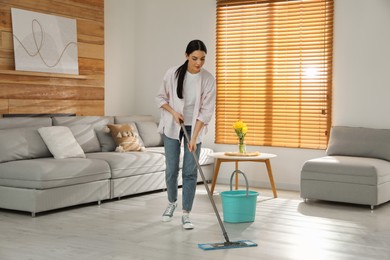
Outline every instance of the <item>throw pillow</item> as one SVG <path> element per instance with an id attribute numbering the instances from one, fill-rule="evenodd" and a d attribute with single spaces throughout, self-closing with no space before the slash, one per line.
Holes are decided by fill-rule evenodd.
<path id="1" fill-rule="evenodd" d="M 62 126 L 51 126 L 49 127 L 43 127 L 38 129 L 38 131 L 49 150 L 51 152 L 55 159 L 74 158 L 84 158 L 86 157 L 83 150 L 76 140 L 71 131 L 68 127 Z"/>
<path id="2" fill-rule="evenodd" d="M 144 143 L 145 148 L 146 147 L 150 147 L 163 146 L 163 140 L 162 136 L 158 131 L 157 123 L 152 121 L 137 121 L 136 124 L 137 127 L 140 135 Z"/>
<path id="3" fill-rule="evenodd" d="M 140 145 L 140 140 L 139 142 L 138 136 L 135 132 L 133 127 L 132 127 L 128 124 L 108 124 L 107 127 L 108 127 L 115 142 L 117 146 L 115 150 L 115 151 L 119 152 L 136 151 L 143 151 L 144 147 Z"/>

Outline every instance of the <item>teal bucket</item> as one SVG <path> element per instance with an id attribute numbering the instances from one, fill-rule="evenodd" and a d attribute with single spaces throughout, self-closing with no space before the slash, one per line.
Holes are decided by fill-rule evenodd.
<path id="1" fill-rule="evenodd" d="M 225 222 L 230 223 L 238 223 L 253 222 L 255 219 L 256 208 L 257 198 L 259 194 L 258 192 L 248 190 L 248 182 L 246 177 L 244 173 L 236 169 L 231 175 L 230 184 L 230 191 L 225 191 L 221 192 L 221 196 L 223 212 L 223 217 Z M 232 190 L 232 180 L 235 173 L 240 173 L 244 176 L 246 183 L 246 190 Z"/>

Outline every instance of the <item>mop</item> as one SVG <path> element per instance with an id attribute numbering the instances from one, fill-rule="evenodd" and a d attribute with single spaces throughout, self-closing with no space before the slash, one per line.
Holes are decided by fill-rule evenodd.
<path id="1" fill-rule="evenodd" d="M 225 242 L 221 242 L 209 243 L 198 244 L 198 247 L 203 250 L 207 250 L 230 249 L 235 248 L 256 247 L 257 243 L 247 240 L 230 241 L 227 232 L 223 223 L 220 216 L 213 198 L 207 183 L 205 179 L 204 174 L 197 158 L 196 151 L 191 151 L 194 158 L 196 165 L 201 177 L 211 203 L 225 239 Z M 186 139 L 189 144 L 190 139 L 184 125 L 183 121 L 180 121 L 180 124 L 183 131 Z"/>

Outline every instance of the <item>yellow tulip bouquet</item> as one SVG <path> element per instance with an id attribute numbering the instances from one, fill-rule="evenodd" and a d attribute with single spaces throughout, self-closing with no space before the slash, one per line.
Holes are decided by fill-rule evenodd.
<path id="1" fill-rule="evenodd" d="M 245 153 L 246 151 L 244 140 L 247 132 L 248 131 L 248 127 L 247 126 L 243 121 L 239 120 L 233 124 L 233 127 L 238 137 L 239 141 L 239 152 L 241 153 Z"/>

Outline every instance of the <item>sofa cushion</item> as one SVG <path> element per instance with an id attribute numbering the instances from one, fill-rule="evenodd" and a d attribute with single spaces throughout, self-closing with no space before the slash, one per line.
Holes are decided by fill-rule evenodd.
<path id="1" fill-rule="evenodd" d="M 131 115 L 129 116 L 115 116 L 114 119 L 115 123 L 118 124 L 122 124 L 132 122 L 149 121 L 150 121 L 154 122 L 155 120 L 153 116 L 151 115 Z"/>
<path id="2" fill-rule="evenodd" d="M 114 153 L 112 152 L 101 152 L 97 153 L 90 153 L 86 154 L 87 158 L 91 158 L 103 160 L 107 161 L 110 166 L 112 178 L 119 178 L 156 172 L 163 171 L 165 170 L 165 156 L 159 153 L 141 152 Z"/>
<path id="3" fill-rule="evenodd" d="M 302 167 L 301 176 L 301 180 L 312 180 L 342 183 L 349 183 L 371 185 L 378 185 L 390 181 L 390 162 L 384 160 L 373 158 L 367 158 L 344 156 L 327 156 L 325 157 L 317 158 L 306 161 Z"/>
<path id="4" fill-rule="evenodd" d="M 47 126 L 51 126 L 52 124 L 52 119 L 49 117 L 13 117 L 9 118 L 0 118 L 0 129 L 20 128 L 36 126 L 41 126 L 39 127 Z"/>
<path id="5" fill-rule="evenodd" d="M 90 124 L 80 124 L 78 125 L 70 125 L 68 126 L 71 131 L 77 142 L 81 147 L 85 153 L 93 152 L 97 152 L 101 151 L 101 146 L 94 127 Z"/>
<path id="6" fill-rule="evenodd" d="M 97 131 L 96 130 L 97 137 L 99 141 L 102 153 L 103 152 L 111 152 L 115 150 L 117 146 L 113 138 L 112 137 L 111 133 L 110 133 L 105 130 L 101 129 Z"/>
<path id="7" fill-rule="evenodd" d="M 71 116 L 69 117 L 54 117 L 52 118 L 53 122 L 53 125 L 66 125 L 64 126 L 83 124 L 89 124 L 95 126 L 104 126 L 109 123 L 114 123 L 114 118 L 110 116 Z"/>
<path id="8" fill-rule="evenodd" d="M 162 136 L 157 130 L 157 123 L 152 121 L 137 121 L 136 124 L 138 130 L 145 147 L 152 147 L 163 146 L 163 140 Z"/>
<path id="9" fill-rule="evenodd" d="M 51 154 L 37 130 L 40 127 L 27 127 L 23 128 L 6 129 L 0 130 L 0 162 L 4 162 L 16 160 L 32 159 L 34 158 L 51 157 Z"/>
<path id="10" fill-rule="evenodd" d="M 97 139 L 99 142 L 100 147 L 99 151 L 107 152 L 108 151 L 114 151 L 116 146 L 115 143 L 110 134 L 105 131 L 106 125 L 114 123 L 114 117 L 110 116 L 72 116 L 70 117 L 53 117 L 53 125 L 62 125 L 70 127 L 72 131 L 72 126 L 81 125 L 90 126 L 94 129 Z M 78 141 L 85 152 L 96 152 L 96 140 L 92 139 L 83 139 L 86 140 L 91 140 L 86 143 L 79 138 L 87 138 L 83 135 L 75 135 L 77 141 Z M 91 133 L 83 133 L 90 137 L 91 137 Z"/>
<path id="11" fill-rule="evenodd" d="M 56 159 L 73 158 L 85 158 L 84 152 L 80 146 L 77 142 L 69 128 L 65 126 L 53 126 L 49 127 L 43 127 L 38 129 L 38 131 L 47 146 L 49 150 Z"/>
<path id="12" fill-rule="evenodd" d="M 382 159 L 390 161 L 390 129 L 376 129 L 360 127 L 336 126 L 331 128 L 331 133 L 326 154 L 331 156 L 336 155 L 349 156 L 366 157 Z"/>
<path id="13" fill-rule="evenodd" d="M 4 186 L 21 188 L 44 189 L 84 183 L 106 179 L 110 178 L 110 169 L 108 164 L 104 160 L 100 160 L 80 158 L 70 158 L 61 160 L 57 160 L 51 157 L 52 158 L 42 158 L 31 160 L 24 160 L 8 162 L 0 164 L 0 185 Z"/>
<path id="14" fill-rule="evenodd" d="M 134 151 L 139 151 L 143 150 L 143 148 L 140 144 L 138 134 L 135 132 L 133 127 L 132 127 L 128 124 L 108 124 L 107 126 L 110 130 L 110 132 L 117 146 L 116 152 L 117 151 L 121 152 Z"/>

